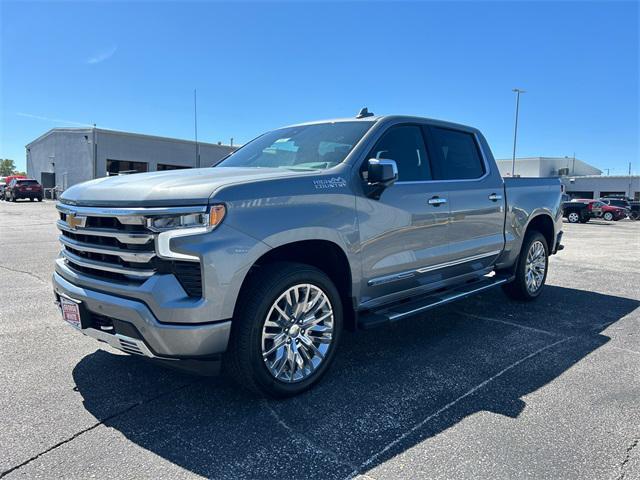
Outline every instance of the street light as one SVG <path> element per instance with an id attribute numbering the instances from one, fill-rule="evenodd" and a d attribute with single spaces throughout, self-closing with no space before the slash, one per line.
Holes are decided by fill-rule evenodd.
<path id="1" fill-rule="evenodd" d="M 516 107 L 515 120 L 514 137 L 513 146 L 512 169 L 512 177 L 516 176 L 515 175 L 515 168 L 516 148 L 517 134 L 518 124 L 519 106 L 519 102 L 520 94 L 526 91 L 518 88 L 515 88 L 511 90 L 516 93 Z"/>

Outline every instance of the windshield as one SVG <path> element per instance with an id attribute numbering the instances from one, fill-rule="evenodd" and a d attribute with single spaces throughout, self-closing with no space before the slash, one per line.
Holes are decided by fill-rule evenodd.
<path id="1" fill-rule="evenodd" d="M 269 132 L 257 138 L 233 153 L 215 167 L 282 168 L 308 170 L 328 169 L 341 163 L 356 144 L 373 124 L 373 122 L 359 121 L 315 124 L 283 128 Z"/>

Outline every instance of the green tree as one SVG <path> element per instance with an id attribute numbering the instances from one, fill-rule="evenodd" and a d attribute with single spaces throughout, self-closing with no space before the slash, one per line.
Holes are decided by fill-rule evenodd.
<path id="1" fill-rule="evenodd" d="M 3 159 L 1 160 L 0 161 L 0 176 L 6 176 L 11 175 L 14 171 L 16 167 L 14 161 L 10 159 Z"/>

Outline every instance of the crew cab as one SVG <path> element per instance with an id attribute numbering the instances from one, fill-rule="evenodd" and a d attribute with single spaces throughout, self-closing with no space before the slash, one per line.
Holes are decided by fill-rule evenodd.
<path id="1" fill-rule="evenodd" d="M 4 187 L 5 200 L 14 202 L 20 199 L 28 199 L 32 202 L 35 198 L 39 201 L 43 201 L 43 187 L 36 181 L 38 180 L 23 178 L 14 178 Z"/>
<path id="2" fill-rule="evenodd" d="M 65 320 L 82 333 L 124 351 L 186 368 L 222 367 L 239 384 L 255 392 L 277 397 L 294 395 L 316 384 L 332 363 L 343 329 L 368 329 L 412 318 L 447 303 L 500 286 L 517 301 L 533 301 L 543 292 L 550 256 L 562 248 L 561 186 L 558 179 L 502 178 L 483 134 L 473 127 L 412 116 L 373 116 L 364 108 L 357 117 L 300 124 L 269 131 L 239 149 L 212 168 L 146 173 L 92 180 L 65 190 L 58 205 L 62 248 L 53 276 L 54 291 Z"/>

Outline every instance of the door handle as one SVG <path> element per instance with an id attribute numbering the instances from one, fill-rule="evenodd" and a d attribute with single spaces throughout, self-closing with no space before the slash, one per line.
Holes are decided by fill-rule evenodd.
<path id="1" fill-rule="evenodd" d="M 439 196 L 434 196 L 428 200 L 428 203 L 429 205 L 438 206 L 442 204 L 446 204 L 447 203 L 447 199 L 438 197 Z"/>
<path id="2" fill-rule="evenodd" d="M 493 193 L 488 196 L 488 197 L 490 200 L 495 202 L 502 199 L 503 198 L 502 195 L 496 194 L 497 193 Z"/>

